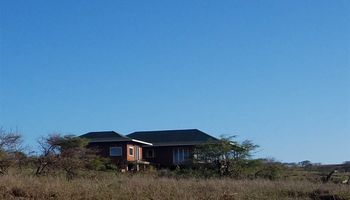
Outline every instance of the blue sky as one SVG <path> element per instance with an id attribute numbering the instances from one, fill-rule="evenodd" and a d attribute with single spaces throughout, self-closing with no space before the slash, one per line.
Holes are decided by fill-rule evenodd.
<path id="1" fill-rule="evenodd" d="M 67 134 L 82 134 L 89 131 L 112 130 L 125 134 L 141 130 L 151 130 L 197 128 L 216 136 L 224 134 L 237 135 L 239 140 L 250 139 L 261 146 L 256 157 L 273 157 L 280 161 L 295 162 L 308 159 L 314 162 L 339 163 L 350 159 L 350 1 L 324 1 L 320 0 L 298 1 L 178 1 L 5 1 L 0 2 L 0 126 L 9 129 L 18 129 L 24 136 L 26 144 L 34 146 L 38 136 L 56 132 Z"/>

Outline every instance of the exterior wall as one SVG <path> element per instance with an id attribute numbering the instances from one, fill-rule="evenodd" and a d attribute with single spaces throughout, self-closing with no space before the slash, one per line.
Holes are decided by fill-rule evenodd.
<path id="1" fill-rule="evenodd" d="M 143 147 L 143 158 L 150 163 L 159 167 L 168 167 L 176 165 L 176 164 L 173 163 L 173 149 L 182 148 L 184 148 L 189 149 L 190 159 L 191 162 L 194 146 L 192 145 L 185 145 L 183 146 L 167 146 L 159 147 L 155 146 L 151 147 Z M 149 150 L 153 150 L 154 152 L 154 157 L 152 158 L 148 157 L 148 154 L 147 156 Z M 187 163 L 182 163 L 185 164 Z"/>
<path id="2" fill-rule="evenodd" d="M 127 150 L 127 161 L 133 161 L 142 160 L 142 147 L 140 145 L 132 144 L 127 144 L 126 148 Z M 133 155 L 130 155 L 129 153 L 129 149 L 132 148 L 133 148 Z M 139 148 L 139 159 L 137 159 L 137 148 Z"/>
<path id="3" fill-rule="evenodd" d="M 139 151 L 140 155 L 140 160 L 143 160 L 144 156 L 143 158 L 143 147 L 140 146 L 140 153 Z"/>
<path id="4" fill-rule="evenodd" d="M 135 161 L 136 160 L 135 157 L 136 157 L 135 154 L 135 146 L 130 144 L 127 144 L 127 149 L 126 147 L 127 155 L 127 161 Z M 130 155 L 129 153 L 129 149 L 132 148 L 133 148 L 133 155 Z"/>
<path id="5" fill-rule="evenodd" d="M 139 160 L 145 160 L 158 167 L 169 167 L 177 165 L 173 163 L 173 150 L 178 148 L 182 148 L 189 149 L 189 153 L 190 157 L 189 162 L 181 164 L 187 164 L 191 161 L 193 152 L 195 145 L 169 146 L 164 146 L 160 147 L 154 146 L 141 146 L 137 143 L 131 142 L 127 142 L 110 142 L 90 143 L 88 147 L 92 148 L 97 150 L 97 154 L 102 157 L 110 158 L 112 162 L 118 166 L 123 169 L 127 169 L 128 164 L 132 163 L 136 161 L 136 147 L 140 147 L 140 155 Z M 122 147 L 122 156 L 110 156 L 110 147 Z M 154 157 L 152 158 L 148 157 L 148 150 L 154 150 Z M 131 147 L 133 148 L 134 156 L 129 156 L 129 148 Z"/>
<path id="6" fill-rule="evenodd" d="M 112 162 L 121 168 L 126 168 L 128 164 L 128 162 L 131 162 L 136 161 L 136 147 L 140 147 L 140 161 L 142 158 L 142 147 L 139 145 L 135 143 L 131 142 L 100 142 L 96 143 L 91 143 L 87 146 L 97 151 L 97 153 L 99 156 L 111 159 Z M 120 156 L 110 156 L 110 147 L 121 147 L 122 149 L 122 155 Z M 129 147 L 133 147 L 134 149 L 134 156 L 130 156 L 129 153 Z"/>

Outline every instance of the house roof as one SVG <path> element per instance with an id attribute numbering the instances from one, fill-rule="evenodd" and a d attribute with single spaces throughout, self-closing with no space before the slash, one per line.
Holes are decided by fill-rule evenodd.
<path id="1" fill-rule="evenodd" d="M 210 141 L 217 141 L 218 139 L 203 132 L 197 129 L 187 129 L 183 130 L 173 130 L 151 131 L 141 131 L 132 133 L 126 136 L 128 136 L 128 137 L 152 143 L 154 147 L 155 146 L 170 146 L 175 145 L 173 146 L 180 145 L 195 145 L 204 143 Z"/>
<path id="2" fill-rule="evenodd" d="M 149 145 L 153 145 L 150 143 L 139 140 L 133 139 L 118 133 L 113 131 L 99 131 L 97 132 L 91 132 L 84 134 L 78 137 L 86 138 L 89 139 L 90 142 L 115 142 L 130 141 L 144 144 Z"/>

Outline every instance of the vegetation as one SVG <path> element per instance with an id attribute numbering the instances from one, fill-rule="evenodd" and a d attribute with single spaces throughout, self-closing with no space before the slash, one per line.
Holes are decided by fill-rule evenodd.
<path id="1" fill-rule="evenodd" d="M 244 141 L 240 143 L 234 140 L 234 136 L 229 137 L 224 137 L 217 141 L 209 141 L 208 143 L 198 146 L 195 150 L 194 156 L 195 158 L 195 165 L 193 166 L 199 175 L 210 176 L 224 176 L 239 179 L 247 178 L 251 179 L 262 178 L 266 178 L 272 180 L 277 179 L 284 167 L 279 163 L 272 160 L 262 159 L 250 159 L 253 153 L 259 146 L 248 140 Z"/>
<path id="2" fill-rule="evenodd" d="M 108 160 L 97 157 L 94 151 L 86 148 L 87 140 L 72 136 L 51 135 L 41 138 L 38 142 L 40 149 L 36 154 L 29 155 L 23 152 L 21 136 L 15 132 L 6 132 L 0 128 L 0 199 L 137 199 L 332 199 L 339 200 L 350 199 L 350 184 L 343 181 L 350 177 L 349 163 L 344 163 L 342 168 L 336 165 L 337 170 L 332 166 L 325 167 L 318 165 L 314 165 L 309 161 L 293 165 L 286 165 L 270 159 L 251 159 L 251 155 L 258 146 L 249 141 L 245 141 L 241 143 L 234 141 L 234 137 L 223 138 L 219 141 L 198 146 L 194 154 L 195 162 L 189 165 L 179 166 L 174 170 L 163 169 L 158 171 L 151 167 L 144 171 L 137 173 L 120 173 Z M 330 181 L 324 182 L 324 176 Z"/>
<path id="3" fill-rule="evenodd" d="M 331 199 L 350 199 L 350 190 L 348 185 L 342 185 L 331 183 L 323 184 L 320 182 L 315 183 L 305 180 L 300 181 L 290 180 L 276 180 L 274 181 L 261 179 L 251 180 L 244 179 L 240 180 L 236 180 L 229 178 L 217 178 L 205 179 L 165 177 L 157 174 L 146 174 L 142 173 L 134 174 L 122 174 L 110 172 L 95 172 L 97 171 L 84 174 L 68 182 L 64 175 L 36 176 L 15 173 L 0 177 L 0 199 L 59 199 L 63 200 L 74 199 L 176 199 L 268 199 L 320 199 L 324 198 Z"/>
<path id="4" fill-rule="evenodd" d="M 8 169 L 15 164 L 15 163 L 18 159 L 20 154 L 22 141 L 20 135 L 14 132 L 12 132 L 6 133 L 1 127 L 0 130 L 0 175 L 4 175 L 8 173 Z"/>
<path id="5" fill-rule="evenodd" d="M 67 179 L 71 179 L 76 176 L 79 170 L 83 170 L 95 165 L 98 159 L 99 159 L 94 151 L 90 149 L 86 148 L 88 141 L 85 139 L 80 138 L 69 135 L 64 136 L 56 135 L 52 135 L 42 138 L 38 142 L 41 148 L 40 154 L 37 158 L 35 175 L 42 175 L 51 171 L 56 170 L 63 170 L 66 174 Z"/>

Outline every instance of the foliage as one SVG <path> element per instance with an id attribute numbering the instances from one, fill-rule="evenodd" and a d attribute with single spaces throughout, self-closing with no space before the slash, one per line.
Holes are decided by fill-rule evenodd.
<path id="1" fill-rule="evenodd" d="M 0 175 L 8 174 L 7 173 L 9 168 L 17 162 L 18 163 L 20 157 L 19 157 L 22 144 L 22 140 L 21 135 L 20 135 L 16 132 L 6 132 L 4 129 L 0 128 Z"/>
<path id="2" fill-rule="evenodd" d="M 2 175 L 7 174 L 8 170 L 14 163 L 14 162 L 10 155 L 7 153 L 3 151 L 0 151 L 0 175 Z"/>
<path id="3" fill-rule="evenodd" d="M 77 137 L 71 136 L 67 135 L 69 136 L 65 136 L 58 138 L 57 144 L 59 148 L 60 153 L 59 158 L 59 165 L 66 173 L 68 179 L 72 179 L 73 177 L 77 175 L 77 169 L 83 168 L 88 161 L 87 150 L 85 147 L 87 146 L 88 142 L 86 139 L 84 139 Z"/>
<path id="4" fill-rule="evenodd" d="M 312 166 L 312 162 L 308 160 L 304 160 L 304 161 L 299 162 L 299 165 L 302 167 L 307 167 Z"/>
<path id="5" fill-rule="evenodd" d="M 38 142 L 41 148 L 41 153 L 37 160 L 37 167 L 36 174 L 41 175 L 47 173 L 52 169 L 63 169 L 66 173 L 66 177 L 70 180 L 77 175 L 77 171 L 80 169 L 93 169 L 95 170 L 100 169 L 103 162 L 103 160 L 98 158 L 93 150 L 86 148 L 88 144 L 88 140 L 70 135 L 60 136 L 62 135 L 51 135 L 47 137 L 42 138 Z"/>
<path id="6" fill-rule="evenodd" d="M 282 175 L 282 171 L 286 170 L 284 166 L 280 163 L 273 160 L 267 159 L 260 159 L 256 161 L 258 162 L 257 166 L 256 171 L 254 175 L 255 178 L 261 178 L 266 179 L 275 180 L 281 177 Z"/>
<path id="7" fill-rule="evenodd" d="M 96 156 L 93 158 L 91 158 L 90 162 L 87 162 L 86 164 L 86 168 L 90 170 L 102 171 L 111 170 L 117 170 L 117 168 L 116 166 L 112 164 L 110 159 Z"/>
<path id="8" fill-rule="evenodd" d="M 217 141 L 210 141 L 205 144 L 199 145 L 195 148 L 194 152 L 194 156 L 196 168 L 203 172 L 209 172 L 217 174 L 221 176 L 228 176 L 233 177 L 240 178 L 245 168 L 249 164 L 253 151 L 259 147 L 250 140 L 246 140 L 241 143 L 233 140 L 235 136 L 230 137 L 224 137 Z"/>
<path id="9" fill-rule="evenodd" d="M 58 141 L 60 140 L 60 136 L 56 134 L 57 135 L 50 135 L 46 137 L 42 137 L 37 141 L 39 146 L 39 154 L 36 158 L 36 170 L 35 174 L 37 175 L 41 175 L 45 174 L 49 172 L 51 168 L 54 168 L 58 162 L 58 156 L 59 152 L 58 150 L 59 146 L 58 145 Z"/>
<path id="10" fill-rule="evenodd" d="M 0 151 L 11 152 L 15 152 L 20 150 L 22 142 L 22 138 L 21 135 L 16 132 L 6 132 L 4 129 L 0 128 Z"/>

